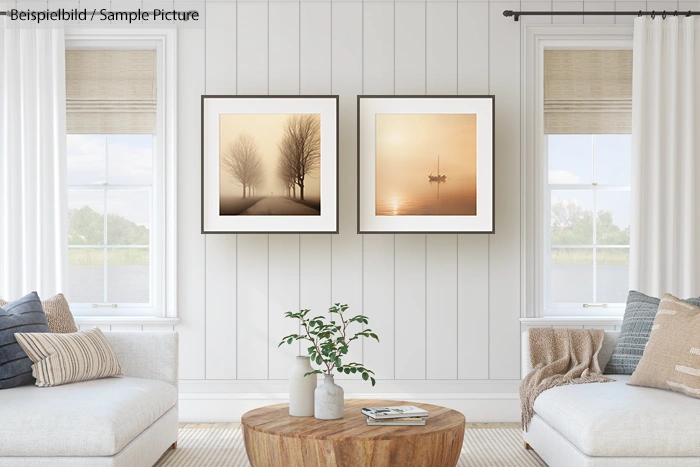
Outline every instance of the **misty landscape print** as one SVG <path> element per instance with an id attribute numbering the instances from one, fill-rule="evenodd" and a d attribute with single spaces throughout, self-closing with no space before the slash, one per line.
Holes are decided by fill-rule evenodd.
<path id="1" fill-rule="evenodd" d="M 257 216 L 320 216 L 320 168 L 321 163 L 320 142 L 321 114 L 221 114 L 220 118 L 220 149 L 219 160 L 220 168 L 219 193 L 220 216 L 250 215 Z"/>
<path id="2" fill-rule="evenodd" d="M 380 216 L 472 216 L 476 216 L 477 164 L 476 114 L 377 114 L 376 119 L 376 196 L 375 215 Z"/>

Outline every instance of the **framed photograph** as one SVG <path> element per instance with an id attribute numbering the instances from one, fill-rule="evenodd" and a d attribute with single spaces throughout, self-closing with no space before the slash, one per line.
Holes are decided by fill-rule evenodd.
<path id="1" fill-rule="evenodd" d="M 495 96 L 392 96 L 358 96 L 358 233 L 494 233 L 494 152 Z"/>
<path id="2" fill-rule="evenodd" d="M 338 233 L 338 96 L 232 96 L 202 95 L 202 233 Z"/>

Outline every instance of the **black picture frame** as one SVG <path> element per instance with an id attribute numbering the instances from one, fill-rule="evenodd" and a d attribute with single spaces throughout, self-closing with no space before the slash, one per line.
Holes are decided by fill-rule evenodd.
<path id="1" fill-rule="evenodd" d="M 200 127 L 201 135 L 201 167 L 200 182 L 201 234 L 253 234 L 257 233 L 264 234 L 337 234 L 339 230 L 339 102 L 339 95 L 216 95 L 201 95 L 201 122 Z M 334 101 L 334 113 L 333 111 L 335 143 L 333 147 L 335 154 L 333 158 L 335 166 L 334 174 L 331 175 L 334 186 L 333 192 L 335 200 L 331 203 L 334 207 L 334 218 L 332 227 L 328 229 L 314 230 L 292 229 L 287 230 L 283 229 L 277 230 L 272 229 L 248 230 L 229 229 L 225 230 L 207 228 L 205 215 L 206 211 L 205 200 L 206 178 L 205 173 L 207 161 L 205 151 L 206 130 L 205 125 L 205 112 L 207 101 L 213 99 L 249 100 L 254 99 L 273 99 L 284 100 L 288 99 L 305 100 L 325 100 L 329 99 Z M 321 153 L 321 163 L 323 167 L 324 155 Z M 287 218 L 304 216 L 283 216 Z"/>
<path id="2" fill-rule="evenodd" d="M 495 234 L 495 209 L 496 193 L 495 164 L 496 144 L 495 95 L 357 95 L 357 234 L 419 234 L 442 233 L 471 234 Z M 373 230 L 363 229 L 362 224 L 362 125 L 362 115 L 361 111 L 363 101 L 371 99 L 414 99 L 418 100 L 441 99 L 489 99 L 491 116 L 491 153 L 490 157 L 491 169 L 491 184 L 490 197 L 491 201 L 490 228 L 483 230 L 387 230 Z"/>

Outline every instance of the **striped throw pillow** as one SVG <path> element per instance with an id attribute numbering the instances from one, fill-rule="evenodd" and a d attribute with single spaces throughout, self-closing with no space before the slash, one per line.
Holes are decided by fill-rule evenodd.
<path id="1" fill-rule="evenodd" d="M 51 333 L 70 333 L 78 331 L 67 301 L 63 294 L 60 293 L 52 297 L 41 302 L 49 327 Z M 0 308 L 8 303 L 0 298 Z"/>
<path id="2" fill-rule="evenodd" d="M 6 303 L 0 307 L 0 390 L 35 383 L 32 374 L 32 362 L 16 340 L 15 333 L 20 332 L 50 332 L 42 307 L 41 302 L 36 291 L 10 303 Z"/>
<path id="3" fill-rule="evenodd" d="M 668 294 L 663 295 L 655 318 L 648 343 L 641 359 L 629 381 L 629 385 L 660 388 L 683 393 L 692 397 L 700 398 L 700 308 Z"/>
<path id="4" fill-rule="evenodd" d="M 74 333 L 55 334 L 47 333 L 15 333 L 17 340 L 34 364 L 31 372 L 36 379 L 36 385 L 40 387 L 50 387 L 75 382 L 124 375 L 113 348 L 98 327 Z"/>

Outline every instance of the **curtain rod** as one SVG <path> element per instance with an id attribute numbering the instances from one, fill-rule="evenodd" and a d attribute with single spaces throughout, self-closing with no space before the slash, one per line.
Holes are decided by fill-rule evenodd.
<path id="1" fill-rule="evenodd" d="M 506 10 L 502 13 L 506 17 L 513 17 L 515 21 L 519 21 L 519 16 L 609 16 L 651 16 L 653 18 L 660 16 L 665 19 L 668 16 L 675 16 L 682 15 L 686 17 L 700 15 L 700 11 L 684 11 L 680 12 L 676 10 L 670 12 L 665 10 L 663 12 L 651 11 L 620 11 L 616 12 L 610 11 L 521 11 Z"/>

